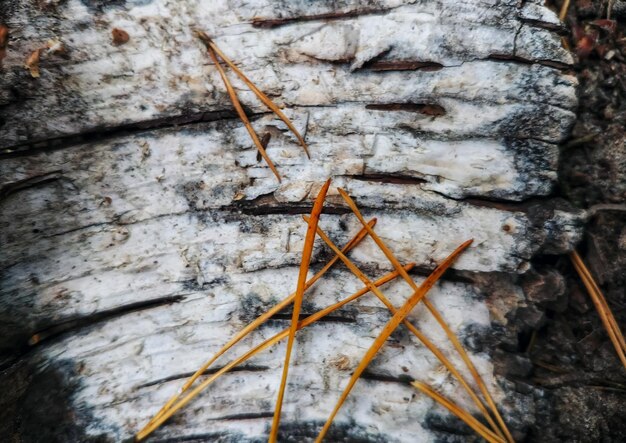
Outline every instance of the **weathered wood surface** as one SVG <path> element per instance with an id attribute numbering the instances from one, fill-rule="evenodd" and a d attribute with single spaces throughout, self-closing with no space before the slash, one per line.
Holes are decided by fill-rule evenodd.
<path id="1" fill-rule="evenodd" d="M 538 1 L 369 1 L 365 2 L 241 1 L 47 1 L 14 0 L 0 6 L 12 36 L 1 73 L 0 174 L 0 315 L 5 368 L 17 360 L 55 371 L 71 387 L 72 432 L 117 440 L 134 434 L 193 371 L 251 318 L 294 290 L 304 231 L 300 217 L 327 176 L 349 191 L 368 215 L 378 217 L 377 230 L 404 262 L 415 261 L 423 273 L 468 237 L 476 242 L 455 266 L 456 271 L 429 296 L 467 343 L 489 342 L 493 326 L 505 324 L 508 311 L 524 304 L 524 294 L 513 282 L 537 252 L 562 253 L 578 241 L 583 214 L 571 212 L 548 198 L 555 185 L 559 141 L 566 136 L 574 117 L 576 79 L 561 69 L 573 61 L 560 44 L 558 19 Z M 437 361 L 405 333 L 398 333 L 372 365 L 368 381 L 359 382 L 337 420 L 334 437 L 372 441 L 430 441 L 451 435 L 432 425 L 442 413 L 398 378 L 401 374 L 427 381 L 467 405 Z M 284 411 L 284 440 L 303 441 L 315 435 L 359 358 L 389 315 L 373 297 L 365 297 L 338 315 L 299 334 Z M 267 434 L 285 348 L 279 346 L 213 386 L 159 433 L 157 437 L 221 441 L 255 440 Z M 272 134 L 268 152 L 284 178 L 280 185 L 257 155 L 199 41 L 192 36 L 194 26 L 207 31 L 259 87 L 281 103 L 309 144 L 312 156 L 309 162 L 284 124 L 275 118 L 231 75 L 258 132 Z M 532 418 L 532 402 L 494 375 L 489 347 L 475 347 L 473 357 L 519 437 Z M 340 299 L 362 286 L 339 266 L 306 297 L 306 313 Z M 335 193 L 320 224 L 337 243 L 344 243 L 358 228 Z M 351 255 L 372 278 L 391 267 L 368 240 Z M 30 53 L 50 39 L 61 40 L 67 53 L 42 55 L 40 78 L 34 79 L 22 66 Z M 429 317 L 418 308 L 412 318 L 439 343 L 445 343 Z M 255 343 L 288 325 L 281 318 L 264 327 L 243 345 Z M 111 28 L 127 30 L 131 41 L 119 47 L 111 44 Z M 393 283 L 388 293 L 397 305 L 409 294 L 405 285 Z M 313 260 L 318 267 L 329 255 L 319 243 Z M 488 280 L 497 297 L 476 284 Z M 30 435 L 23 422 L 14 432 Z"/>

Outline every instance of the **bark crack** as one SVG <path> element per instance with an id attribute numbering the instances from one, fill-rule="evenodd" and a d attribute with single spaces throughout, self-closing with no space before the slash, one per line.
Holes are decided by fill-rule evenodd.
<path id="1" fill-rule="evenodd" d="M 237 114 L 232 110 L 218 110 L 190 113 L 186 113 L 149 120 L 141 121 L 109 127 L 96 128 L 83 132 L 44 139 L 34 140 L 4 148 L 0 148 L 0 159 L 27 156 L 42 152 L 69 148 L 80 144 L 97 142 L 154 130 L 181 127 L 202 123 L 238 119 Z M 246 111 L 251 122 L 269 113 L 268 112 L 254 113 Z"/>
<path id="2" fill-rule="evenodd" d="M 41 328 L 33 335 L 29 341 L 29 346 L 38 346 L 62 335 L 70 333 L 75 333 L 87 327 L 132 313 L 155 308 L 179 302 L 185 299 L 186 295 L 178 294 L 179 295 L 168 296 L 152 299 L 120 306 L 115 308 L 98 312 L 85 316 L 80 316 L 66 319 L 51 325 Z"/>
<path id="3" fill-rule="evenodd" d="M 180 373 L 165 377 L 135 386 L 135 390 L 141 389 L 172 381 L 190 378 L 195 372 L 186 372 L 184 373 Z M 240 365 L 232 368 L 229 372 L 263 372 L 270 369 L 268 366 L 256 365 Z M 222 366 L 207 369 L 201 375 L 210 375 L 214 374 L 223 368 Z"/>
<path id="4" fill-rule="evenodd" d="M 292 17 L 280 18 L 254 18 L 252 21 L 252 25 L 257 28 L 271 28 L 283 26 L 295 23 L 322 20 L 326 21 L 333 20 L 344 20 L 367 15 L 381 15 L 402 7 L 406 5 L 400 5 L 393 8 L 368 8 L 358 9 L 351 11 L 342 11 Z"/>

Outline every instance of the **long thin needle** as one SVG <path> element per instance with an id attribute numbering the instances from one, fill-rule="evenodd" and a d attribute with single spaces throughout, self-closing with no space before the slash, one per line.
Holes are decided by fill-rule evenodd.
<path id="1" fill-rule="evenodd" d="M 459 254 L 465 250 L 472 242 L 472 239 L 465 242 L 454 251 L 438 266 L 404 304 L 393 316 L 385 326 L 371 346 L 355 370 L 335 407 L 316 440 L 317 443 L 321 442 L 329 429 L 336 415 L 358 379 L 387 339 L 398 326 L 452 264 Z"/>
<path id="2" fill-rule="evenodd" d="M 217 371 L 217 372 L 197 386 L 148 426 L 139 432 L 135 437 L 135 441 L 139 442 L 147 437 L 166 421 L 175 413 L 191 401 L 218 378 L 231 369 L 242 363 L 263 350 L 288 337 L 291 328 L 287 328 L 280 333 L 265 341 Z M 350 302 L 357 299 L 370 291 L 370 287 L 365 287 L 345 299 L 311 315 L 298 323 L 298 330 L 312 324 L 325 316 L 330 314 Z M 393 271 L 377 280 L 373 285 L 380 286 L 394 279 L 399 275 L 397 271 Z M 411 263 L 403 267 L 408 271 L 414 267 L 416 263 Z"/>
<path id="3" fill-rule="evenodd" d="M 446 356 L 420 331 L 408 320 L 404 319 L 403 324 L 434 354 L 459 382 L 469 395 L 490 425 L 496 430 L 499 429 L 491 417 L 484 404 L 476 394 L 463 376 Z M 390 311 L 393 315 L 398 311 L 381 291 L 374 286 L 371 282 L 358 268 L 352 261 L 343 254 L 326 234 L 318 226 L 318 234 L 356 276 L 371 289 L 371 290 Z"/>
<path id="4" fill-rule="evenodd" d="M 502 443 L 504 442 L 503 438 L 496 435 L 477 420 L 473 416 L 453 402 L 444 397 L 435 391 L 429 386 L 424 383 L 417 381 L 413 381 L 411 384 L 418 389 L 430 397 L 435 401 L 446 408 L 469 426 L 486 440 L 490 443 Z"/>
<path id="5" fill-rule="evenodd" d="M 513 443 L 515 442 L 499 412 L 482 378 L 457 337 L 447 324 L 441 315 L 432 303 L 425 297 L 423 303 L 431 313 L 442 328 L 458 353 L 466 365 L 493 413 L 501 429 L 495 428 L 494 430 L 501 436 L 503 431 L 508 442 Z M 407 273 L 402 271 L 400 263 L 388 246 L 382 240 L 373 229 L 366 228 L 371 237 L 389 260 L 413 290 L 417 290 L 417 286 L 413 280 Z M 339 188 L 338 190 L 344 200 L 363 225 L 365 221 L 356 204 L 348 194 L 344 190 Z"/>
<path id="6" fill-rule="evenodd" d="M 215 53 L 211 47 L 208 47 L 208 52 L 216 67 L 224 83 L 232 103 L 239 117 L 242 121 L 255 145 L 278 180 L 281 183 L 281 178 L 276 168 L 266 152 L 262 144 L 252 126 L 246 114 L 241 105 L 236 93 L 219 62 Z"/>
<path id="7" fill-rule="evenodd" d="M 271 431 L 268 442 L 275 443 L 277 439 L 283 400 L 285 391 L 290 361 L 292 349 L 295 338 L 303 296 L 305 289 L 305 284 L 313 249 L 318 222 L 323 208 L 324 201 L 330 185 L 330 179 L 327 180 L 318 194 L 311 213 L 304 244 L 301 263 L 293 309 L 290 331 L 287 346 L 284 366 L 273 418 Z"/>
<path id="8" fill-rule="evenodd" d="M 308 158 L 310 159 L 310 155 L 308 148 L 304 139 L 289 119 L 272 100 L 253 83 L 219 48 L 211 38 L 203 32 L 199 32 L 198 34 L 205 44 L 215 51 L 215 52 L 241 79 L 255 94 L 258 98 L 280 118 L 287 126 L 296 137 L 300 143 Z"/>
<path id="9" fill-rule="evenodd" d="M 622 364 L 626 369 L 626 343 L 617 323 L 603 294 L 586 266 L 577 252 L 573 251 L 570 256 L 576 270 L 580 276 L 597 310 L 605 328 Z"/>
<path id="10" fill-rule="evenodd" d="M 274 315 L 293 302 L 295 296 L 295 292 L 261 315 L 241 330 L 208 361 L 195 372 L 185 383 L 168 401 L 146 425 L 144 429 L 157 419 L 175 403 L 178 398 L 191 387 L 196 380 L 223 354 L 245 337 Z M 314 284 L 339 260 L 339 256 L 334 256 L 331 260 L 306 283 L 306 289 L 308 289 Z M 367 235 L 367 230 L 363 228 L 343 247 L 342 252 L 346 253 L 358 245 Z M 369 226 L 374 227 L 377 221 L 374 217 L 368 223 Z"/>

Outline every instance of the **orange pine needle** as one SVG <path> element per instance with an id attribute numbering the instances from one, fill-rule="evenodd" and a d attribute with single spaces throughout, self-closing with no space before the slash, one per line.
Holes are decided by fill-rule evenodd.
<path id="1" fill-rule="evenodd" d="M 430 386 L 418 381 L 413 381 L 411 384 L 418 389 L 430 397 L 435 401 L 446 408 L 469 426 L 482 437 L 490 443 L 504 443 L 503 439 L 493 433 L 466 411 L 454 403 L 433 390 Z"/>
<path id="2" fill-rule="evenodd" d="M 493 429 L 499 431 L 498 427 L 491 417 L 484 404 L 472 389 L 467 381 L 463 376 L 450 361 L 427 337 L 408 320 L 404 318 L 403 323 L 424 345 L 428 349 L 432 352 L 460 383 Z M 358 268 L 352 261 L 343 254 L 321 228 L 318 227 L 318 234 L 353 273 L 369 288 L 390 311 L 393 315 L 398 311 L 378 288 L 374 287 L 372 283 Z M 309 221 L 305 215 L 305 221 Z M 501 435 L 502 439 L 505 436 Z"/>
<path id="3" fill-rule="evenodd" d="M 184 397 L 136 435 L 135 441 L 139 442 L 147 437 L 179 410 L 191 401 L 218 378 L 225 373 L 265 349 L 288 337 L 291 328 L 288 328 L 266 340 L 219 370 L 192 390 Z M 345 299 L 330 306 L 306 318 L 298 323 L 298 330 L 310 325 L 327 315 L 342 307 L 348 303 L 366 294 L 370 291 L 370 287 L 365 287 Z M 374 282 L 374 286 L 380 286 L 398 277 L 398 271 L 393 271 Z M 410 263 L 403 268 L 408 271 L 414 267 L 416 263 Z"/>
<path id="4" fill-rule="evenodd" d="M 208 361 L 193 374 L 185 383 L 168 401 L 146 425 L 146 428 L 157 419 L 175 403 L 178 398 L 191 387 L 196 380 L 222 355 L 241 340 L 278 312 L 285 308 L 294 300 L 295 292 L 289 296 L 253 321 L 241 330 Z M 319 271 L 309 280 L 306 282 L 305 291 L 318 281 L 339 259 L 339 256 L 335 256 Z M 363 228 L 343 247 L 342 252 L 346 253 L 358 245 L 367 235 L 367 230 Z M 374 217 L 373 219 L 368 222 L 369 226 L 374 227 L 377 221 Z"/>
<path id="5" fill-rule="evenodd" d="M 310 154 L 306 142 L 289 119 L 272 100 L 255 85 L 220 49 L 210 37 L 202 32 L 198 32 L 199 36 L 205 44 L 213 50 L 240 78 L 255 94 L 260 100 L 282 120 L 296 137 L 300 143 L 308 158 L 310 159 Z"/>
<path id="6" fill-rule="evenodd" d="M 219 62 L 215 53 L 211 47 L 208 47 L 208 52 L 216 67 L 224 83 L 232 103 L 239 117 L 243 123 L 258 150 L 280 183 L 281 182 L 281 178 L 276 168 L 266 152 L 262 144 L 252 126 L 246 114 L 241 105 L 236 93 Z"/>
<path id="7" fill-rule="evenodd" d="M 313 249 L 318 222 L 323 208 L 324 201 L 330 185 L 330 179 L 328 179 L 318 194 L 313 207 L 307 229 L 301 263 L 293 309 L 291 324 L 282 376 L 270 434 L 268 442 L 272 443 L 276 443 L 282 406 L 286 385 L 291 354 L 297 328 L 302 301 L 305 288 L 305 284 Z"/>
<path id="8" fill-rule="evenodd" d="M 455 349 L 466 365 L 484 397 L 500 427 L 494 429 L 499 435 L 505 436 L 508 442 L 513 443 L 514 440 L 499 412 L 482 378 L 457 337 L 447 324 L 441 315 L 432 303 L 425 297 L 423 301 L 426 307 L 444 331 L 449 340 L 451 341 Z M 418 287 L 408 273 L 402 271 L 400 263 L 389 248 L 375 232 L 371 229 L 366 228 L 371 237 L 383 252 L 388 259 L 411 287 L 415 291 Z M 338 190 L 344 200 L 361 223 L 364 225 L 365 221 L 356 204 L 348 194 L 342 189 L 338 188 Z"/>
<path id="9" fill-rule="evenodd" d="M 599 314 L 605 328 L 622 364 L 626 369 L 626 342 L 607 302 L 605 298 L 590 272 L 577 252 L 573 251 L 570 256 L 575 268 L 582 280 Z"/>
<path id="10" fill-rule="evenodd" d="M 331 425 L 334 418 L 346 399 L 355 383 L 391 334 L 406 317 L 417 304 L 452 264 L 457 257 L 472 243 L 472 239 L 465 242 L 454 251 L 438 266 L 404 304 L 393 316 L 385 326 L 371 346 L 355 370 L 334 409 L 317 438 L 316 442 L 321 442 Z M 407 271 L 397 269 L 400 274 Z"/>

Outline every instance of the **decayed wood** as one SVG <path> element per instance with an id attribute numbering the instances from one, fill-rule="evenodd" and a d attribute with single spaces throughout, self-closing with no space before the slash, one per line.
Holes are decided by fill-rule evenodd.
<path id="1" fill-rule="evenodd" d="M 483 340 L 523 299 L 520 288 L 508 282 L 529 269 L 533 254 L 568 252 L 579 237 L 583 216 L 548 198 L 555 185 L 559 142 L 566 136 L 574 117 L 576 79 L 564 70 L 573 60 L 560 45 L 558 18 L 539 1 L 414 1 L 390 0 L 330 2 L 252 0 L 199 2 L 71 0 L 33 3 L 15 0 L 0 5 L 0 17 L 11 33 L 0 77 L 0 274 L 0 348 L 3 368 L 18 361 L 38 368 L 33 374 L 53 374 L 73 389 L 63 400 L 72 412 L 71 429 L 84 439 L 98 435 L 115 441 L 136 434 L 196 369 L 250 320 L 295 290 L 306 226 L 301 219 L 327 177 L 334 182 L 319 226 L 338 244 L 344 243 L 361 228 L 333 187 L 343 186 L 368 216 L 378 217 L 376 231 L 403 263 L 417 262 L 415 273 L 425 273 L 468 237 L 476 241 L 455 264 L 452 275 L 428 296 L 461 340 Z M 399 329 L 374 360 L 339 413 L 328 437 L 380 441 L 433 441 L 440 433 L 427 418 L 444 414 L 406 382 L 410 378 L 431 383 L 441 394 L 473 412 L 476 408 L 430 353 Z M 359 360 L 391 315 L 374 296 L 366 296 L 297 334 L 278 441 L 303 441 L 316 436 Z M 255 441 L 268 435 L 285 349 L 281 344 L 222 378 L 155 434 L 156 439 L 178 438 L 205 441 Z M 281 106 L 305 140 L 312 158 L 306 158 L 296 137 L 230 72 L 226 71 L 259 136 L 271 135 L 267 151 L 283 179 L 279 184 L 256 150 L 234 110 L 215 66 L 193 32 L 203 29 L 252 81 Z M 533 414 L 528 400 L 494 375 L 489 352 L 469 352 L 517 438 Z M 303 313 L 312 313 L 360 289 L 360 282 L 339 265 L 304 295 Z M 349 254 L 372 281 L 393 268 L 370 239 Z M 218 367 L 285 327 L 291 313 L 282 313 L 219 359 Z M 463 367 L 430 314 L 418 306 L 409 317 L 459 367 Z M 382 289 L 395 306 L 402 306 L 411 292 L 406 284 L 394 281 Z M 488 298 L 472 281 L 496 281 L 509 289 L 504 299 Z M 27 58 L 50 40 L 57 50 L 41 49 L 38 79 L 23 67 Z M 312 267 L 318 269 L 330 253 L 318 239 Z M 111 39 L 114 28 L 129 33 L 124 45 Z M 11 432 L 27 433 L 16 420 Z M 39 415 L 26 409 L 31 424 Z"/>

